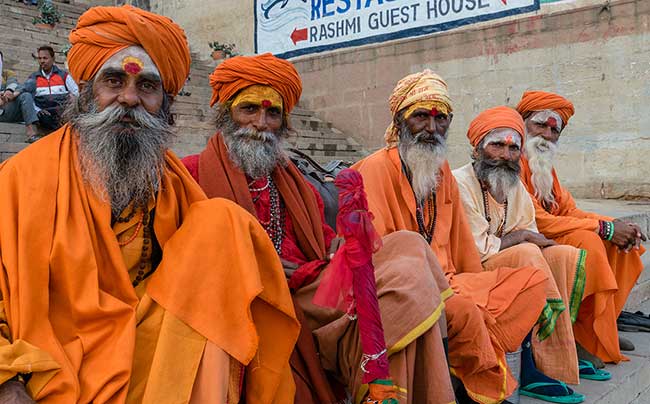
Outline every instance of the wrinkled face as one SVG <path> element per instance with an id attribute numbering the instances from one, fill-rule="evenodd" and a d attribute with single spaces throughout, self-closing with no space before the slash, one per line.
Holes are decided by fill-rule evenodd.
<path id="1" fill-rule="evenodd" d="M 453 116 L 440 113 L 434 109 L 429 110 L 424 108 L 417 108 L 404 120 L 409 130 L 416 138 L 417 142 L 422 142 L 433 143 L 437 142 L 435 135 L 439 135 L 446 139 L 447 133 Z"/>
<path id="2" fill-rule="evenodd" d="M 254 130 L 256 132 L 270 132 L 276 134 L 280 131 L 283 123 L 283 102 L 279 93 L 267 86 L 253 85 L 241 91 L 235 98 L 230 108 L 231 116 L 234 122 L 242 128 Z"/>
<path id="3" fill-rule="evenodd" d="M 563 122 L 560 116 L 552 110 L 544 110 L 542 111 L 537 111 L 533 112 L 525 119 L 526 131 L 526 135 L 530 138 L 538 137 L 539 136 L 552 143 L 557 143 L 563 128 Z"/>
<path id="4" fill-rule="evenodd" d="M 498 128 L 491 131 L 482 141 L 483 149 L 483 157 L 488 160 L 498 160 L 518 163 L 521 155 L 521 136 L 516 130 L 509 128 Z"/>
<path id="5" fill-rule="evenodd" d="M 162 107 L 164 95 L 161 76 L 156 66 L 147 53 L 141 47 L 131 46 L 120 51 L 107 60 L 95 77 L 93 84 L 93 92 L 100 112 L 109 106 L 118 104 L 126 108 L 133 108 L 141 106 L 151 114 L 157 114 Z"/>
<path id="6" fill-rule="evenodd" d="M 516 131 L 510 128 L 497 128 L 492 130 L 477 146 L 474 152 L 474 169 L 477 176 L 481 183 L 487 186 L 491 194 L 499 201 L 505 200 L 508 194 L 519 182 L 519 175 L 520 171 L 519 160 L 521 153 L 521 147 L 522 139 L 520 134 Z"/>
<path id="7" fill-rule="evenodd" d="M 46 72 L 48 72 L 51 70 L 54 63 L 54 59 L 49 52 L 50 51 L 45 50 L 41 50 L 39 51 L 38 52 L 38 59 L 39 65 L 42 70 Z"/>

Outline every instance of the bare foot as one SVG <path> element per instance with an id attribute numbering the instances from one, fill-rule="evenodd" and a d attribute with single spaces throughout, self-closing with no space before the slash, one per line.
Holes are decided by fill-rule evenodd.
<path id="1" fill-rule="evenodd" d="M 619 346 L 622 351 L 634 351 L 635 347 L 633 343 L 628 339 L 619 335 Z"/>
<path id="2" fill-rule="evenodd" d="M 594 355 L 589 352 L 578 343 L 576 341 L 576 344 L 578 359 L 588 361 L 592 363 L 597 369 L 601 369 L 605 367 L 605 363 L 601 359 Z"/>

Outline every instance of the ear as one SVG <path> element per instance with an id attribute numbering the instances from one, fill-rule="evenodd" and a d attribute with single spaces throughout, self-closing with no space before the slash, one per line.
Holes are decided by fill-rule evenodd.
<path id="1" fill-rule="evenodd" d="M 83 92 L 86 87 L 86 85 L 89 83 L 85 80 L 80 80 L 78 84 L 80 94 L 82 92 Z"/>
<path id="2" fill-rule="evenodd" d="M 479 151 L 478 146 L 472 150 L 472 152 L 471 156 L 473 160 L 477 160 L 479 156 Z"/>

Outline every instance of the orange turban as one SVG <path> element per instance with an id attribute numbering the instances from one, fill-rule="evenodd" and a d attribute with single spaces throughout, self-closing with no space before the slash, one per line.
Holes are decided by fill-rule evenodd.
<path id="1" fill-rule="evenodd" d="M 108 59 L 117 52 L 130 46 L 141 46 L 152 59 L 161 75 L 165 92 L 176 95 L 183 86 L 189 73 L 191 60 L 188 44 L 183 30 L 169 18 L 157 15 L 128 5 L 120 7 L 92 7 L 79 17 L 76 28 L 70 33 L 69 40 L 72 46 L 68 54 L 68 63 L 71 75 L 77 82 L 92 79 Z"/>
<path id="2" fill-rule="evenodd" d="M 575 111 L 572 103 L 563 97 L 554 93 L 539 91 L 525 91 L 521 100 L 515 109 L 523 116 L 530 112 L 545 110 L 552 110 L 559 114 L 563 121 L 564 126 L 567 126 L 569 120 L 573 115 Z"/>
<path id="3" fill-rule="evenodd" d="M 405 77 L 398 82 L 389 99 L 389 104 L 392 115 L 394 119 L 400 111 L 417 103 L 421 103 L 426 102 L 429 108 L 432 106 L 441 112 L 448 115 L 452 111 L 452 107 L 446 82 L 439 76 L 430 70 L 426 68 L 424 71 L 412 74 Z M 398 138 L 398 128 L 391 122 L 385 133 L 385 139 L 389 147 L 396 145 Z"/>
<path id="4" fill-rule="evenodd" d="M 521 136 L 523 145 L 525 131 L 523 119 L 519 113 L 510 107 L 503 106 L 499 106 L 494 108 L 488 109 L 480 113 L 470 124 L 467 134 L 468 139 L 473 147 L 476 147 L 487 134 L 492 130 L 498 128 L 511 128 L 518 132 Z"/>
<path id="5" fill-rule="evenodd" d="M 289 113 L 298 102 L 302 91 L 302 83 L 299 75 L 292 63 L 276 57 L 269 53 L 253 56 L 237 56 L 226 60 L 216 67 L 214 71 L 210 76 L 210 84 L 213 90 L 210 107 L 217 103 L 224 104 L 242 89 L 254 85 L 265 85 L 271 87 L 281 94 L 285 108 L 285 113 Z"/>

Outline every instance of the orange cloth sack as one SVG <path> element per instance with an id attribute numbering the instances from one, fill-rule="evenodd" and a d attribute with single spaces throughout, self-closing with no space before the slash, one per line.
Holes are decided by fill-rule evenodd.
<path id="1" fill-rule="evenodd" d="M 525 91 L 516 109 L 523 117 L 530 112 L 550 109 L 558 113 L 562 119 L 565 126 L 567 125 L 569 120 L 575 112 L 573 104 L 562 96 L 552 93 L 541 91 Z"/>
<path id="2" fill-rule="evenodd" d="M 228 101 L 242 89 L 256 84 L 270 86 L 281 94 L 284 102 L 284 111 L 287 115 L 298 102 L 302 91 L 302 83 L 299 75 L 292 63 L 276 57 L 269 53 L 253 56 L 238 56 L 228 59 L 216 67 L 214 71 L 210 76 L 210 85 L 213 89 L 210 107 L 217 103 L 223 104 Z"/>
<path id="3" fill-rule="evenodd" d="M 510 128 L 515 130 L 521 135 L 523 144 L 525 134 L 524 123 L 520 115 L 514 109 L 504 106 L 501 106 L 489 109 L 482 112 L 471 122 L 467 132 L 467 136 L 472 146 L 476 147 L 487 134 L 492 130 L 498 128 Z"/>
<path id="4" fill-rule="evenodd" d="M 129 5 L 118 7 L 93 7 L 80 16 L 76 28 L 70 33 L 69 41 L 73 45 L 68 54 L 68 63 L 71 74 L 77 82 L 91 80 L 110 57 L 121 50 L 130 46 L 141 46 L 155 63 L 162 77 L 164 90 L 173 95 L 177 94 L 183 86 L 189 73 L 191 60 L 186 37 L 182 28 L 167 17 L 157 15 Z"/>

